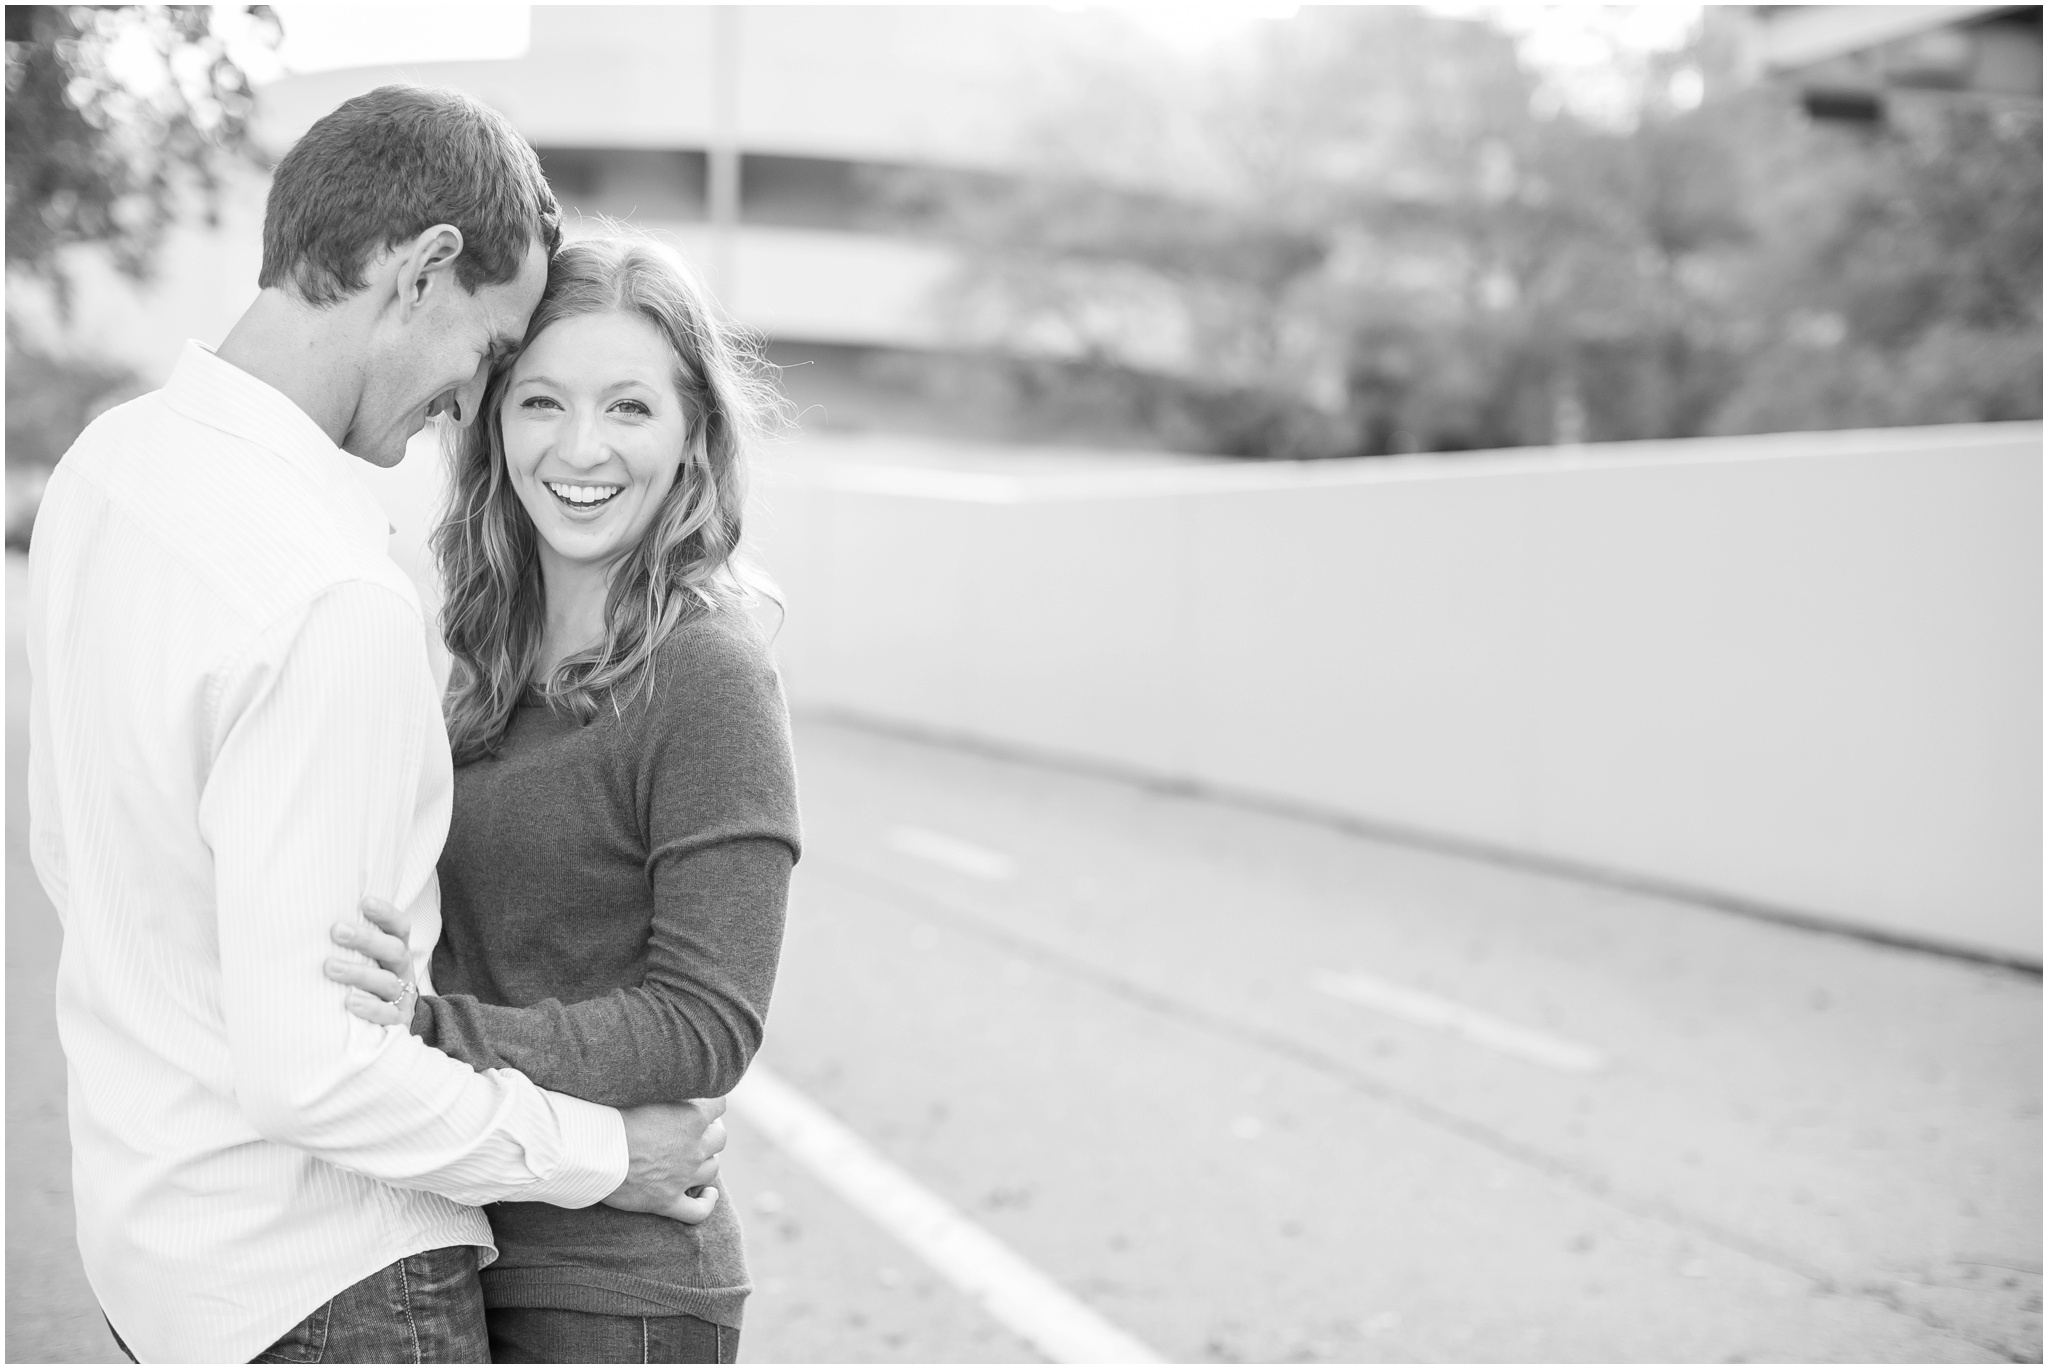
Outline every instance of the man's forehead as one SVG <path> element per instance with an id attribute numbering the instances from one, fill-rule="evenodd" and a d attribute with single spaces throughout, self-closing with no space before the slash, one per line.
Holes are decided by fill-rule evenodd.
<path id="1" fill-rule="evenodd" d="M 542 294 L 546 283 L 548 257 L 542 244 L 536 240 L 531 245 L 518 277 L 484 292 L 484 302 L 494 335 L 494 347 L 500 350 L 515 348 L 524 337 L 526 323 Z"/>
<path id="2" fill-rule="evenodd" d="M 521 273 L 522 277 L 531 274 L 544 284 L 550 260 L 550 256 L 544 242 L 538 237 L 533 237 L 529 242 Z"/>
<path id="3" fill-rule="evenodd" d="M 523 337 L 526 320 L 538 303 L 546 285 L 549 257 L 543 244 L 537 239 L 529 243 L 529 249 L 519 275 L 510 285 L 506 307 L 509 312 L 515 312 L 518 316 L 513 322 L 514 331 Z"/>

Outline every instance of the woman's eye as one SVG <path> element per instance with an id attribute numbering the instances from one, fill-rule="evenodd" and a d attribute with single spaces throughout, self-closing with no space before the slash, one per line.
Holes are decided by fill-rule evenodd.
<path id="1" fill-rule="evenodd" d="M 637 400 L 628 399 L 619 401 L 614 408 L 636 416 L 649 416 L 652 412 L 645 403 Z"/>
<path id="2" fill-rule="evenodd" d="M 559 405 L 552 397 L 543 395 L 535 395 L 522 400 L 520 405 L 521 409 L 559 409 Z"/>

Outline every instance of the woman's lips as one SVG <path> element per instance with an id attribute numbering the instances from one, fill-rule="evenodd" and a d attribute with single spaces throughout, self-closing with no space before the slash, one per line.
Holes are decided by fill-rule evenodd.
<path id="1" fill-rule="evenodd" d="M 544 486 L 562 506 L 576 512 L 590 512 L 604 507 L 622 491 L 622 487 L 609 485 L 578 484 L 569 482 L 543 481 Z"/>

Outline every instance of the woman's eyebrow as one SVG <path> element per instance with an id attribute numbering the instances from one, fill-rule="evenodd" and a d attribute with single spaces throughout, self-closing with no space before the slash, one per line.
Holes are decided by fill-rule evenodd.
<path id="1" fill-rule="evenodd" d="M 626 389 L 639 388 L 653 391 L 659 393 L 661 389 L 659 384 L 640 378 L 630 378 L 614 382 L 603 389 L 600 393 L 609 394 Z M 522 377 L 515 384 L 519 386 L 538 384 L 564 389 L 570 388 L 548 376 L 536 374 Z"/>

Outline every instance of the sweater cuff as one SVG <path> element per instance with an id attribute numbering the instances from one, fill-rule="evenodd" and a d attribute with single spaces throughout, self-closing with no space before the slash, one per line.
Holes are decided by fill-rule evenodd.
<path id="1" fill-rule="evenodd" d="M 560 1160 L 554 1172 L 517 1197 L 519 1201 L 536 1201 L 567 1208 L 582 1208 L 597 1203 L 620 1187 L 627 1177 L 630 1160 L 623 1118 L 618 1110 L 547 1090 L 538 1091 L 556 1118 L 561 1138 Z"/>

